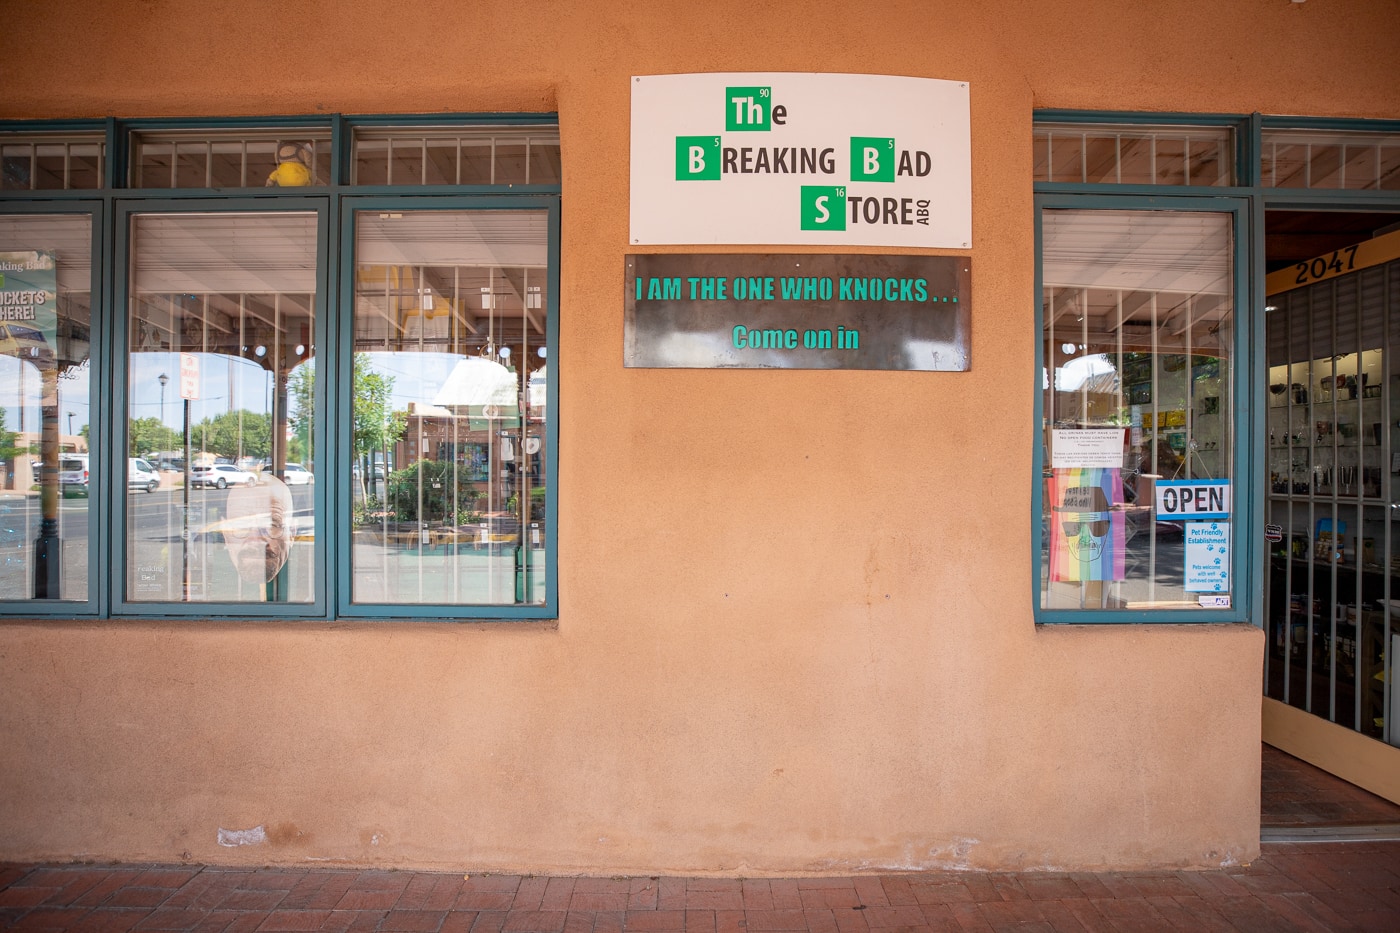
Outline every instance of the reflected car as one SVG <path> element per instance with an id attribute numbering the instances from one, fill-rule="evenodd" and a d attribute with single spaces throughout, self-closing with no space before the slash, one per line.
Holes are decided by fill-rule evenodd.
<path id="1" fill-rule="evenodd" d="M 89 457 L 85 454 L 69 454 L 61 456 L 59 464 L 61 493 L 64 498 L 86 498 L 89 494 Z"/>
<path id="2" fill-rule="evenodd" d="M 216 463 L 212 465 L 201 465 L 193 467 L 190 474 L 190 485 L 194 488 L 211 486 L 220 489 L 233 485 L 256 485 L 258 481 L 257 475 L 239 469 L 231 464 Z"/>
<path id="3" fill-rule="evenodd" d="M 286 485 L 304 485 L 314 483 L 314 475 L 301 464 L 289 462 L 285 464 L 282 478 Z"/>
<path id="4" fill-rule="evenodd" d="M 128 458 L 128 490 L 143 489 L 149 494 L 154 493 L 160 484 L 160 478 L 149 462 L 142 458 Z"/>
<path id="5" fill-rule="evenodd" d="M 26 358 L 52 357 L 52 351 L 49 342 L 43 333 L 33 328 L 14 323 L 0 322 L 0 355 L 12 356 Z"/>

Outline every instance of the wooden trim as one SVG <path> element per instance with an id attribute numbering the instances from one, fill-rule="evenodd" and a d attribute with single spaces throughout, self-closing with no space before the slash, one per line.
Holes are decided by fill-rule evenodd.
<path id="1" fill-rule="evenodd" d="M 1390 801 L 1400 804 L 1400 747 L 1391 746 L 1266 696 L 1262 706 L 1262 739 L 1266 743 L 1329 772 Z"/>

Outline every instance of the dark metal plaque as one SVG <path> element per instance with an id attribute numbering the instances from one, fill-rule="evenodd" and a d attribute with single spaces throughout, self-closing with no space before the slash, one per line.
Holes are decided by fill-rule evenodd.
<path id="1" fill-rule="evenodd" d="M 745 368 L 964 371 L 970 368 L 970 258 L 964 257 L 903 255 L 641 254 L 626 256 L 624 362 L 627 367 L 674 368 Z"/>

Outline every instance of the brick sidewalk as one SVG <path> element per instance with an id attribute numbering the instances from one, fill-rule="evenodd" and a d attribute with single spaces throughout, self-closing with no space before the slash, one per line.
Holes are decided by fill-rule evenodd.
<path id="1" fill-rule="evenodd" d="M 1033 873 L 948 872 L 832 878 L 775 879 L 550 877 L 403 871 L 310 869 L 234 869 L 182 866 L 0 865 L 0 928 L 29 931 L 201 931 L 235 933 L 327 930 L 336 933 L 693 933 L 896 933 L 926 930 L 987 931 L 1189 931 L 1400 930 L 1400 842 L 1267 844 L 1261 858 L 1248 867 L 1199 872 Z"/>
<path id="2" fill-rule="evenodd" d="M 1334 827 L 1352 824 L 1400 824 L 1400 806 L 1366 791 L 1313 765 L 1296 758 L 1266 744 L 1261 744 L 1261 823 L 1267 827 L 1325 825 Z"/>

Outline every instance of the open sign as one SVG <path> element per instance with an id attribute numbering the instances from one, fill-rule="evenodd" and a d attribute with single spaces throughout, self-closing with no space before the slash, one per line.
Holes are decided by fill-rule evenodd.
<path id="1" fill-rule="evenodd" d="M 1197 480 L 1158 480 L 1155 484 L 1155 503 L 1158 519 L 1188 519 L 1192 520 L 1229 518 L 1230 509 L 1230 485 L 1228 481 Z"/>

